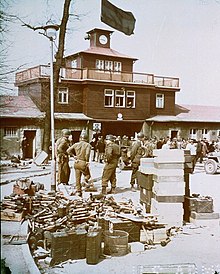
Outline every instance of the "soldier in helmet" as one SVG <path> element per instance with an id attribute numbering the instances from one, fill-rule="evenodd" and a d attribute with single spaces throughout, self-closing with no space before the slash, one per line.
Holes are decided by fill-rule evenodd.
<path id="1" fill-rule="evenodd" d="M 106 138 L 106 145 L 104 158 L 105 160 L 105 165 L 103 170 L 102 179 L 102 194 L 107 194 L 107 190 L 106 189 L 108 185 L 108 181 L 110 181 L 111 185 L 111 189 L 109 193 L 115 193 L 116 183 L 116 167 L 117 169 L 118 162 L 120 155 L 120 149 L 118 144 L 114 143 L 114 136 L 112 135 L 107 135 Z"/>
<path id="2" fill-rule="evenodd" d="M 88 142 L 88 137 L 85 131 L 81 133 L 79 142 L 78 142 L 74 144 L 70 147 L 68 148 L 67 153 L 72 156 L 74 156 L 75 161 L 74 163 L 75 175 L 76 183 L 77 195 L 81 197 L 82 197 L 82 190 L 81 179 L 82 173 L 84 176 L 88 187 L 88 182 L 91 177 L 89 166 L 89 161 L 91 150 L 91 146 Z"/>
<path id="3" fill-rule="evenodd" d="M 131 178 L 130 180 L 131 188 L 132 191 L 136 191 L 134 187 L 137 175 L 137 171 L 138 171 L 140 165 L 140 161 L 141 157 L 145 154 L 144 143 L 145 135 L 141 132 L 140 131 L 137 135 L 137 139 L 133 144 L 131 148 L 131 157 L 130 155 L 132 169 Z"/>
<path id="4" fill-rule="evenodd" d="M 62 132 L 62 137 L 57 140 L 56 143 L 56 156 L 58 164 L 58 179 L 57 177 L 58 184 L 62 183 L 64 184 L 68 184 L 70 175 L 69 158 L 67 151 L 68 147 L 69 149 L 70 141 L 71 131 L 67 130 L 68 129 L 63 129 Z"/>

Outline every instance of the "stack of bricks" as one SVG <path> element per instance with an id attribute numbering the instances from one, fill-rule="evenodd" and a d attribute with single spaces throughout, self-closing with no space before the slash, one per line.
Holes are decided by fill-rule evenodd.
<path id="1" fill-rule="evenodd" d="M 154 167 L 147 168 L 143 167 L 146 160 L 141 161 L 140 172 L 148 174 L 148 168 L 153 177 L 152 195 L 151 202 L 150 213 L 157 215 L 158 220 L 159 222 L 167 224 L 168 227 L 172 226 L 176 226 L 178 227 L 183 225 L 183 205 L 185 192 L 184 169 L 184 151 L 175 149 L 169 150 L 164 150 L 160 149 L 158 150 L 154 150 L 153 153 L 154 158 L 151 158 L 151 162 L 153 161 Z"/>

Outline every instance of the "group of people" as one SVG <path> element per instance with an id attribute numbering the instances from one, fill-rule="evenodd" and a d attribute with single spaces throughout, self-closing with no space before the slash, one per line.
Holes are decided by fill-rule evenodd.
<path id="1" fill-rule="evenodd" d="M 73 144 L 71 141 L 71 132 L 66 129 L 62 129 L 62 137 L 56 141 L 56 156 L 58 164 L 58 183 L 68 184 L 70 176 L 69 157 L 74 157 L 74 165 L 76 185 L 77 195 L 82 197 L 82 187 L 81 178 L 83 174 L 85 178 L 85 185 L 89 187 L 91 175 L 89 164 L 90 158 L 104 164 L 102 175 L 102 194 L 115 193 L 116 185 L 116 169 L 118 166 L 120 158 L 124 160 L 125 164 L 129 162 L 132 170 L 130 180 L 131 191 L 136 189 L 134 187 L 136 182 L 137 172 L 139 168 L 141 159 L 143 157 L 153 157 L 153 149 L 182 149 L 189 150 L 192 157 L 193 166 L 193 170 L 197 161 L 202 162 L 207 153 L 215 151 L 220 151 L 220 144 L 219 140 L 215 142 L 207 143 L 205 139 L 200 141 L 179 139 L 167 137 L 158 139 L 156 137 L 148 139 L 141 131 L 137 134 L 136 139 L 132 137 L 130 139 L 125 135 L 121 138 L 120 136 L 116 137 L 111 134 L 107 135 L 105 139 L 100 135 L 94 135 L 90 144 L 86 132 L 81 133 L 79 141 Z M 107 191 L 108 183 L 110 180 L 111 188 L 108 193 Z"/>
<path id="2" fill-rule="evenodd" d="M 58 183 L 68 184 L 70 176 L 69 158 L 71 155 L 74 159 L 74 165 L 77 195 L 82 197 L 82 187 L 81 178 L 84 174 L 86 186 L 89 187 L 90 183 L 89 181 L 91 177 L 90 169 L 89 165 L 90 157 L 92 146 L 88 141 L 88 137 L 85 132 L 80 135 L 79 141 L 71 145 L 71 132 L 65 129 L 61 131 L 63 136 L 56 141 L 56 156 L 58 164 Z M 105 150 L 103 153 L 103 160 L 105 161 L 105 165 L 103 169 L 102 178 L 102 193 L 107 194 L 107 188 L 109 180 L 111 184 L 111 188 L 108 193 L 114 193 L 116 186 L 116 169 L 118 165 L 118 161 L 120 156 L 120 149 L 118 145 L 114 142 L 114 135 L 107 135 L 105 141 Z"/>

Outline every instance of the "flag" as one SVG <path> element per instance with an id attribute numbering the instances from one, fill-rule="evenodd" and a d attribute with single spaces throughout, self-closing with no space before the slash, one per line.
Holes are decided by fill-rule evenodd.
<path id="1" fill-rule="evenodd" d="M 124 11 L 110 3 L 108 0 L 102 0 L 101 11 L 101 21 L 106 24 L 117 30 L 122 32 L 127 35 L 130 35 L 134 33 L 135 22 L 136 20 L 134 16 L 131 12 Z"/>

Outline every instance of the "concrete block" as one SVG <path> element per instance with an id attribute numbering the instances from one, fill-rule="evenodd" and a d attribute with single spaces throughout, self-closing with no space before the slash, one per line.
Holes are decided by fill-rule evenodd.
<path id="1" fill-rule="evenodd" d="M 153 156 L 158 157 L 158 159 L 161 159 L 169 161 L 173 161 L 180 162 L 178 161 L 184 162 L 185 160 L 184 155 L 184 151 L 179 149 L 173 149 L 167 150 L 159 149 L 155 149 L 157 150 L 153 150 Z"/>
<path id="2" fill-rule="evenodd" d="M 154 192 L 153 195 L 152 195 L 155 200 L 159 202 L 166 203 L 183 203 L 184 201 L 184 196 L 182 195 L 172 195 L 174 196 L 166 195 L 160 196 L 155 194 Z"/>
<path id="3" fill-rule="evenodd" d="M 155 172 L 155 168 L 154 167 L 150 167 L 142 166 L 140 164 L 139 170 L 141 173 L 146 174 L 154 174 Z"/>
<path id="4" fill-rule="evenodd" d="M 171 203 L 159 202 L 152 198 L 151 201 L 151 210 L 153 214 L 157 214 L 165 216 L 168 215 L 183 215 L 183 203 Z"/>
<path id="5" fill-rule="evenodd" d="M 193 212 L 192 210 L 191 215 L 190 217 L 194 219 L 201 220 L 205 220 L 218 219 L 220 218 L 220 214 L 215 212 L 211 213 L 198 213 L 194 211 Z"/>
<path id="6" fill-rule="evenodd" d="M 180 182 L 184 181 L 184 175 L 167 176 L 163 175 L 153 174 L 153 180 L 157 182 Z"/>
<path id="7" fill-rule="evenodd" d="M 132 242 L 134 243 L 129 243 L 129 246 L 132 253 L 138 252 L 142 252 L 146 249 L 145 248 L 144 244 L 143 244 L 139 242 Z"/>
<path id="8" fill-rule="evenodd" d="M 183 170 L 184 168 L 184 163 L 181 162 L 179 163 L 174 162 L 172 163 L 163 162 L 165 163 L 158 162 L 154 162 L 154 167 L 157 169 L 179 169 Z"/>
<path id="9" fill-rule="evenodd" d="M 170 176 L 168 177 L 182 176 L 183 178 L 184 174 L 184 170 L 182 169 L 155 169 L 155 173 L 154 174 L 158 176 Z"/>
<path id="10" fill-rule="evenodd" d="M 157 182 L 155 180 L 152 189 L 152 190 L 156 195 L 160 196 L 165 195 L 185 195 L 185 183 L 184 181 L 178 182 Z"/>

